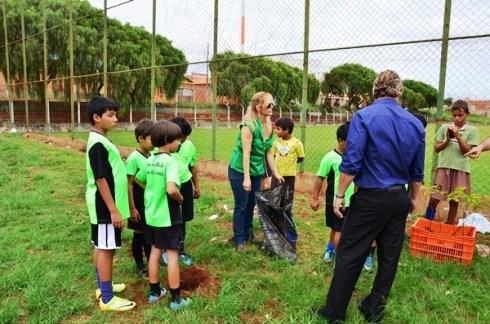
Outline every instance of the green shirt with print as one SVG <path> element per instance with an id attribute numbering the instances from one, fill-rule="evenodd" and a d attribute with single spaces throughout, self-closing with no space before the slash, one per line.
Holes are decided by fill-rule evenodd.
<path id="1" fill-rule="evenodd" d="M 471 172 L 469 160 L 471 159 L 463 155 L 459 147 L 457 140 L 453 138 L 449 142 L 448 146 L 438 154 L 438 168 L 447 168 L 469 173 Z M 466 124 L 459 131 L 465 143 L 474 146 L 478 145 L 479 143 L 478 129 L 474 126 Z M 436 142 L 442 142 L 446 141 L 447 128 L 452 124 L 444 124 L 436 132 Z"/>
<path id="2" fill-rule="evenodd" d="M 251 122 L 245 122 L 240 125 L 240 129 L 243 127 L 248 127 L 252 134 L 252 142 L 250 156 L 250 176 L 261 176 L 265 174 L 265 156 L 271 147 L 273 142 L 272 132 L 268 138 L 265 138 L 262 122 L 258 119 Z M 232 153 L 230 164 L 230 167 L 236 171 L 243 173 L 243 145 L 240 131 L 237 138 L 235 148 Z"/>
<path id="3" fill-rule="evenodd" d="M 175 159 L 167 153 L 155 153 L 148 158 L 145 168 L 141 169 L 136 175 L 136 179 L 141 182 L 146 184 L 144 196 L 146 224 L 155 227 L 168 227 L 172 225 L 168 204 L 167 186 L 169 182 L 173 182 L 180 187 L 179 172 L 179 168 Z"/>
<path id="4" fill-rule="evenodd" d="M 197 151 L 194 145 L 191 141 L 187 139 L 186 141 L 181 144 L 178 151 L 170 155 L 175 158 L 179 167 L 179 171 L 180 183 L 184 183 L 189 181 L 192 177 L 192 172 L 189 170 L 196 165 L 197 159 Z"/>
<path id="5" fill-rule="evenodd" d="M 341 173 L 339 169 L 342 162 L 342 154 L 335 150 L 332 150 L 325 155 L 321 160 L 319 168 L 317 172 L 317 176 L 325 178 L 330 174 L 328 173 L 333 173 L 334 179 L 334 185 L 332 189 L 327 187 L 327 191 L 333 189 L 333 194 L 328 196 L 334 196 L 337 192 Z M 345 193 L 345 207 L 350 207 L 350 199 L 354 192 L 354 185 L 352 182 L 347 189 Z M 329 204 L 333 204 L 333 200 L 331 201 L 325 203 Z M 335 197 L 332 198 L 335 199 Z"/>
<path id="6" fill-rule="evenodd" d="M 114 198 L 115 205 L 120 214 L 123 219 L 129 218 L 128 183 L 126 173 L 126 168 L 117 148 L 108 138 L 101 134 L 91 130 L 89 134 L 86 151 L 86 174 L 87 178 L 86 199 L 91 224 L 98 224 L 98 221 L 96 207 L 96 195 L 98 190 L 95 177 L 90 162 L 89 153 L 91 148 L 97 143 L 101 143 L 108 152 L 108 161 L 111 168 L 114 181 Z"/>

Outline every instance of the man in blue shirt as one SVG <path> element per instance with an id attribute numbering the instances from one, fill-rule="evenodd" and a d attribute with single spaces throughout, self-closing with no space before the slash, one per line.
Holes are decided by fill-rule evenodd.
<path id="1" fill-rule="evenodd" d="M 398 101 L 403 91 L 403 86 L 397 72 L 387 70 L 379 74 L 373 84 L 373 104 L 355 114 L 351 122 L 345 151 L 340 169 L 341 175 L 334 203 L 334 211 L 338 217 L 342 217 L 340 210 L 343 206 L 346 188 L 353 180 L 359 190 L 352 196 L 349 210 L 344 221 L 333 277 L 325 306 L 316 311 L 317 315 L 326 319 L 331 323 L 344 321 L 348 304 L 373 240 L 377 241 L 378 251 L 378 271 L 370 294 L 359 303 L 358 307 L 368 322 L 378 322 L 382 319 L 387 298 L 396 274 L 398 262 L 402 247 L 407 213 L 412 210 L 423 179 L 425 151 L 425 131 L 422 122 L 401 107 Z M 409 183 L 409 194 L 404 187 Z"/>

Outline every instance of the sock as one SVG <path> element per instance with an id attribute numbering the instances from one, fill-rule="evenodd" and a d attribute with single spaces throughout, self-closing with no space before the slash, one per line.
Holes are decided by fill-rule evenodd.
<path id="1" fill-rule="evenodd" d="M 101 294 L 102 302 L 105 304 L 107 304 L 113 297 L 112 281 L 111 280 L 109 281 L 101 281 L 100 284 Z"/>
<path id="2" fill-rule="evenodd" d="M 334 251 L 334 246 L 332 242 L 328 242 L 327 249 L 327 251 L 332 252 Z"/>
<path id="3" fill-rule="evenodd" d="M 178 287 L 174 289 L 170 288 L 171 297 L 171 301 L 175 301 L 180 298 L 180 287 Z"/>
<path id="4" fill-rule="evenodd" d="M 435 216 L 435 208 L 434 208 L 430 206 L 426 209 L 425 218 L 426 218 L 430 220 L 433 220 Z"/>
<path id="5" fill-rule="evenodd" d="M 155 283 L 150 283 L 150 293 L 157 296 L 160 296 L 161 292 L 161 290 L 159 282 Z"/>
<path id="6" fill-rule="evenodd" d="M 100 289 L 100 279 L 99 277 L 97 268 L 95 268 L 95 275 L 97 287 L 98 288 Z"/>
<path id="7" fill-rule="evenodd" d="M 144 239 L 144 234 L 135 232 L 133 236 L 132 245 L 132 249 L 133 257 L 137 265 L 138 269 L 140 269 L 144 268 L 143 255 L 142 248 L 143 250 L 143 245 L 142 243 Z"/>

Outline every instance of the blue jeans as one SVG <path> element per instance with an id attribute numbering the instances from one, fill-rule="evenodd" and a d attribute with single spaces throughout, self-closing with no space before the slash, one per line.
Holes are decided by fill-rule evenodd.
<path id="1" fill-rule="evenodd" d="M 251 192 L 244 191 L 243 187 L 244 175 L 241 173 L 229 167 L 228 170 L 228 176 L 231 186 L 233 192 L 234 200 L 233 227 L 234 241 L 236 245 L 243 244 L 247 241 L 253 239 L 253 229 L 252 225 L 253 217 L 253 212 L 255 204 L 255 192 L 260 189 L 261 176 L 251 177 Z"/>

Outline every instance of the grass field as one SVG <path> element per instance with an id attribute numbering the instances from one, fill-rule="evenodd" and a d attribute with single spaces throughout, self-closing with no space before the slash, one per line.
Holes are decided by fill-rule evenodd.
<path id="1" fill-rule="evenodd" d="M 324 154 L 336 146 L 336 125 L 309 127 L 306 129 L 305 160 L 305 171 L 310 172 L 316 172 L 320 161 Z M 490 154 L 482 155 L 478 161 L 471 161 L 472 171 L 472 178 L 473 192 L 481 194 L 490 194 L 490 184 L 487 180 L 490 176 Z M 217 146 L 216 159 L 222 161 L 229 161 L 233 150 L 238 132 L 236 128 L 218 128 L 216 139 Z M 190 138 L 196 146 L 200 157 L 204 159 L 211 159 L 212 155 L 211 150 L 211 129 L 204 129 L 194 129 Z M 430 183 L 433 152 L 435 125 L 432 124 L 427 127 L 425 177 L 425 182 Z M 114 131 L 108 135 L 113 140 L 116 145 L 131 147 L 135 146 L 134 132 L 130 131 Z M 479 134 L 481 139 L 490 136 L 490 126 L 479 126 Z M 72 134 L 77 138 L 86 139 L 89 134 L 86 132 Z M 294 130 L 294 135 L 299 139 L 301 134 L 299 127 Z M 70 133 L 52 133 L 55 135 L 66 136 L 70 136 Z"/>
<path id="2" fill-rule="evenodd" d="M 127 229 L 123 234 L 123 249 L 118 251 L 114 275 L 116 281 L 128 283 L 129 288 L 121 295 L 136 300 L 139 304 L 133 312 L 117 314 L 102 313 L 97 309 L 93 294 L 95 285 L 91 260 L 92 252 L 89 240 L 89 223 L 84 200 L 85 184 L 84 155 L 79 152 L 39 143 L 13 135 L 0 134 L 0 243 L 0 323 L 78 323 L 84 322 L 103 323 L 130 323 L 153 322 L 180 323 L 321 323 L 310 315 L 309 307 L 322 305 L 332 274 L 332 267 L 322 264 L 321 256 L 327 234 L 324 224 L 323 211 L 313 212 L 307 207 L 307 197 L 298 194 L 295 206 L 295 215 L 299 232 L 298 261 L 296 265 L 263 255 L 252 246 L 245 255 L 237 255 L 228 240 L 231 236 L 231 214 L 224 209 L 225 204 L 232 208 L 231 192 L 228 183 L 207 178 L 201 179 L 203 196 L 197 203 L 196 218 L 189 226 L 187 249 L 197 262 L 198 268 L 209 272 L 216 287 L 210 291 L 198 290 L 192 294 L 193 302 L 191 307 L 177 314 L 168 311 L 166 298 L 153 307 L 144 301 L 148 286 L 137 277 L 129 247 L 132 233 Z M 405 243 L 399 266 L 399 270 L 387 306 L 386 323 L 490 323 L 490 262 L 476 255 L 472 266 L 466 267 L 455 264 L 439 264 L 410 257 Z M 375 274 L 363 272 L 358 283 L 348 310 L 348 323 L 363 323 L 354 302 L 368 293 Z M 117 144 L 132 145 L 131 137 L 123 133 L 113 133 Z M 213 213 L 219 215 L 218 220 L 208 220 Z M 256 223 L 256 234 L 261 231 Z"/>

